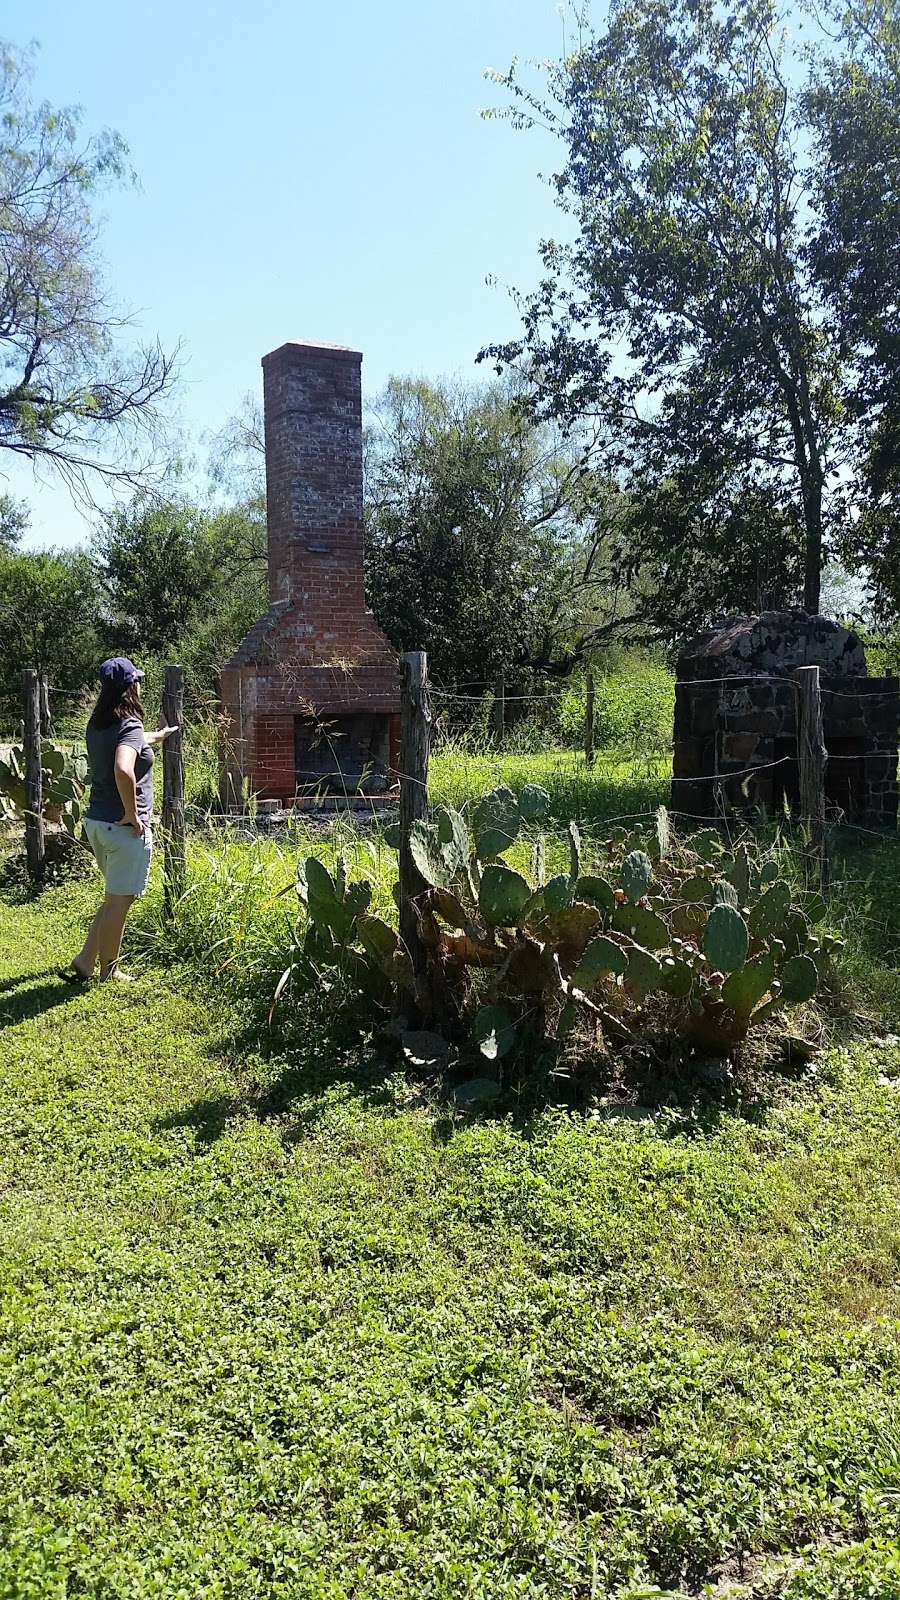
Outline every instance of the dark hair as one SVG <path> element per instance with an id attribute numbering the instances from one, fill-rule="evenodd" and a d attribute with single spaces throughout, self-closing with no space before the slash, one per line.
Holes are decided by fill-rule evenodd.
<path id="1" fill-rule="evenodd" d="M 124 686 L 106 682 L 102 687 L 87 726 L 99 729 L 105 729 L 111 727 L 115 721 L 133 718 L 143 723 L 144 709 L 141 699 L 139 681 Z"/>

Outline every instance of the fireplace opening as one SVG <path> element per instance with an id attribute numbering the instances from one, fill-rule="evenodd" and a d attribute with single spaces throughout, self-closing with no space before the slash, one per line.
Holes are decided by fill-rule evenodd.
<path id="1" fill-rule="evenodd" d="M 388 714 L 360 711 L 318 718 L 306 716 L 296 717 L 294 723 L 295 773 L 297 792 L 302 795 L 324 792 L 342 794 L 382 794 L 390 784 L 390 718 Z"/>

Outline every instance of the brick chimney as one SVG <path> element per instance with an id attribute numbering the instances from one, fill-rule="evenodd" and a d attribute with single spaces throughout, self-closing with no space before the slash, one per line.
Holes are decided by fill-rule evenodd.
<path id="1" fill-rule="evenodd" d="M 396 656 L 365 605 L 363 567 L 361 353 L 339 346 L 288 342 L 263 358 L 270 609 L 253 627 L 222 672 L 223 736 L 223 798 L 233 806 L 246 788 L 261 798 L 314 804 L 328 794 L 335 804 L 362 792 L 372 796 L 389 788 L 398 759 L 398 673 Z"/>

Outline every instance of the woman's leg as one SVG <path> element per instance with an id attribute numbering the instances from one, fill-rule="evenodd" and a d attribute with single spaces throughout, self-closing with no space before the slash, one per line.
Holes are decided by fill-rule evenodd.
<path id="1" fill-rule="evenodd" d="M 128 912 L 136 896 L 117 894 L 107 894 L 102 910 L 103 914 L 99 929 L 98 940 L 98 952 L 100 960 L 100 974 L 103 980 L 120 976 L 117 969 L 124 927 Z"/>
<path id="2" fill-rule="evenodd" d="M 73 960 L 71 964 L 76 972 L 87 978 L 92 978 L 99 953 L 100 932 L 105 914 L 105 902 L 102 902 L 91 922 L 84 944 Z"/>

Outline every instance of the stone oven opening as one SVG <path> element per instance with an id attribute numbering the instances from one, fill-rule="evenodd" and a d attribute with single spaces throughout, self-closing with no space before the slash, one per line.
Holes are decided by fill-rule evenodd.
<path id="1" fill-rule="evenodd" d="M 365 795 L 369 805 L 386 796 L 399 763 L 399 675 L 397 657 L 365 605 L 363 569 L 361 353 L 337 346 L 289 342 L 263 358 L 269 608 L 252 628 L 221 674 L 222 725 L 221 782 L 223 805 L 241 809 L 250 793 L 261 799 L 310 807 L 329 795 L 331 806 Z"/>
<path id="2" fill-rule="evenodd" d="M 294 723 L 295 779 L 297 796 L 324 794 L 371 795 L 384 793 L 390 787 L 390 719 L 387 715 L 359 710 L 348 715 L 314 717 L 297 716 Z"/>
<path id="3" fill-rule="evenodd" d="M 828 619 L 795 611 L 727 619 L 686 646 L 677 664 L 672 796 L 673 809 L 699 818 L 718 814 L 723 806 L 737 810 L 759 807 L 771 813 L 797 812 L 799 805 L 795 672 L 800 666 L 820 666 L 826 764 L 825 775 L 826 807 L 830 820 L 896 828 L 898 808 L 898 678 L 869 678 L 863 645 L 855 634 Z"/>

